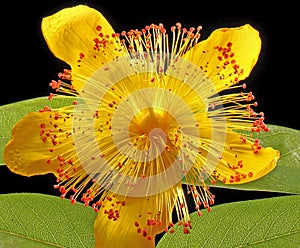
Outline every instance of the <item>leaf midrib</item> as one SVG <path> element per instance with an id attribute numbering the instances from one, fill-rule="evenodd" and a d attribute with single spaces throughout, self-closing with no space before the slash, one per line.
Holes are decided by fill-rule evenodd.
<path id="1" fill-rule="evenodd" d="M 273 237 L 265 238 L 267 239 L 258 240 L 254 242 L 247 243 L 247 244 L 234 247 L 232 248 L 241 248 L 250 246 L 261 243 L 266 242 L 273 240 L 291 235 L 297 234 L 299 233 L 300 235 L 300 230 L 292 232 L 281 234 L 282 235 L 277 235 Z"/>
<path id="2" fill-rule="evenodd" d="M 21 238 L 25 240 L 30 240 L 38 243 L 42 243 L 48 245 L 50 245 L 54 247 L 58 247 L 63 248 L 63 246 L 60 246 L 56 244 L 41 240 L 40 240 L 27 236 L 16 233 L 10 232 L 11 231 L 0 230 L 0 234 L 2 233 L 18 237 L 19 238 Z"/>

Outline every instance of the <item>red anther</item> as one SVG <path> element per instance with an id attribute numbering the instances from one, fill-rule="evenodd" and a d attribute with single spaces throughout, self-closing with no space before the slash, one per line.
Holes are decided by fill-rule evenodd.
<path id="1" fill-rule="evenodd" d="M 198 33 L 196 33 L 195 36 L 196 39 L 199 39 L 200 38 L 200 34 Z"/>
<path id="2" fill-rule="evenodd" d="M 196 29 L 194 27 L 190 27 L 189 30 L 190 32 L 194 32 Z"/>
<path id="3" fill-rule="evenodd" d="M 72 190 L 75 194 L 77 191 L 77 189 L 73 186 L 71 189 L 71 192 Z"/>
<path id="4" fill-rule="evenodd" d="M 44 106 L 43 109 L 43 111 L 47 112 L 52 110 L 51 109 L 51 108 L 47 106 Z"/>
<path id="5" fill-rule="evenodd" d="M 66 193 L 66 191 L 65 187 L 61 185 L 60 187 L 59 185 L 59 190 L 62 194 Z"/>
<path id="6" fill-rule="evenodd" d="M 235 178 L 235 182 L 239 182 L 241 180 L 239 175 L 238 174 Z"/>
<path id="7" fill-rule="evenodd" d="M 202 30 L 202 26 L 197 26 L 197 32 L 200 32 Z"/>
<path id="8" fill-rule="evenodd" d="M 145 228 L 143 231 L 142 229 L 142 233 L 143 237 L 147 237 L 147 232 Z"/>
<path id="9" fill-rule="evenodd" d="M 152 237 L 150 236 L 147 237 L 148 240 L 152 240 Z"/>
<path id="10" fill-rule="evenodd" d="M 214 198 L 211 198 L 210 201 L 210 205 L 213 205 L 215 201 L 214 202 Z"/>
<path id="11" fill-rule="evenodd" d="M 75 204 L 76 202 L 76 201 L 73 195 L 71 195 L 70 198 L 71 204 Z"/>
<path id="12" fill-rule="evenodd" d="M 60 162 L 64 162 L 66 160 L 60 155 L 58 155 L 57 158 Z"/>
<path id="13" fill-rule="evenodd" d="M 208 212 L 211 212 L 212 210 L 211 206 L 210 208 L 209 206 L 207 209 Z"/>
<path id="14" fill-rule="evenodd" d="M 184 234 L 189 234 L 190 233 L 189 229 L 185 227 L 183 230 Z"/>
<path id="15" fill-rule="evenodd" d="M 56 80 L 52 80 L 49 84 L 49 86 L 53 89 L 57 89 L 61 86 L 62 82 L 61 80 L 55 81 Z"/>
<path id="16" fill-rule="evenodd" d="M 174 229 L 171 229 L 170 232 L 171 234 L 174 233 Z"/>
<path id="17" fill-rule="evenodd" d="M 175 24 L 178 29 L 180 29 L 182 26 L 180 22 L 178 22 Z"/>
<path id="18" fill-rule="evenodd" d="M 101 31 L 102 30 L 102 26 L 101 25 L 97 25 L 96 29 L 97 31 Z"/>
<path id="19" fill-rule="evenodd" d="M 54 96 L 53 92 L 52 94 L 51 92 L 48 97 L 48 100 L 51 100 Z"/>
<path id="20" fill-rule="evenodd" d="M 79 53 L 79 58 L 82 59 L 86 56 L 82 53 Z"/>
<path id="21" fill-rule="evenodd" d="M 134 223 L 136 227 L 139 227 L 139 224 L 136 220 L 135 223 Z"/>
<path id="22" fill-rule="evenodd" d="M 228 47 L 232 47 L 233 43 L 231 42 L 229 42 L 225 45 Z"/>
<path id="23" fill-rule="evenodd" d="M 155 225 L 155 220 L 149 219 L 148 218 L 147 223 L 148 227 L 150 225 Z"/>
<path id="24" fill-rule="evenodd" d="M 248 172 L 248 176 L 251 177 L 253 176 L 253 172 Z"/>
<path id="25" fill-rule="evenodd" d="M 48 163 L 46 164 L 51 164 L 52 162 L 51 158 L 50 160 L 49 158 L 46 162 Z"/>
<path id="26" fill-rule="evenodd" d="M 246 144 L 247 139 L 246 138 L 241 136 L 240 138 L 244 144 L 245 142 Z"/>

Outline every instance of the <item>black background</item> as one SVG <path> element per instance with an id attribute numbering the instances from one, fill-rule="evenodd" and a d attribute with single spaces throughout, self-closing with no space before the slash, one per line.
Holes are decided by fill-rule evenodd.
<path id="1" fill-rule="evenodd" d="M 56 74 L 65 68 L 65 64 L 54 57 L 48 49 L 42 36 L 40 28 L 40 24 L 43 17 L 54 13 L 62 8 L 80 4 L 86 4 L 97 9 L 103 13 L 114 28 L 116 32 L 132 29 L 140 29 L 151 23 L 163 23 L 167 28 L 178 22 L 187 27 L 203 25 L 202 39 L 206 39 L 214 29 L 222 27 L 232 27 L 249 23 L 259 31 L 262 39 L 262 50 L 258 61 L 250 76 L 245 81 L 249 89 L 253 92 L 259 104 L 258 109 L 264 112 L 268 123 L 299 129 L 298 115 L 299 83 L 299 51 L 300 47 L 297 39 L 299 30 L 295 12 L 297 7 L 286 0 L 279 5 L 262 3 L 264 1 L 241 1 L 237 2 L 229 1 L 222 2 L 210 1 L 187 1 L 183 2 L 171 1 L 95 1 L 70 1 L 44 0 L 35 2 L 25 1 L 6 3 L 6 8 L 2 7 L 1 48 L 1 78 L 0 105 L 35 97 L 48 95 L 51 91 L 48 85 L 51 80 L 57 78 Z M 4 165 L 0 169 L 0 193 L 23 192 L 38 192 L 59 195 L 52 187 L 56 180 L 51 175 L 27 178 L 10 173 Z M 217 195 L 216 204 L 226 202 L 273 196 L 277 194 L 262 192 L 243 192 L 214 189 L 213 193 Z"/>

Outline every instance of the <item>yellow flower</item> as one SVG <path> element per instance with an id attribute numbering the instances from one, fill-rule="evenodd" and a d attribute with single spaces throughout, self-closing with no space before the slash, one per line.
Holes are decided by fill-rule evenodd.
<path id="1" fill-rule="evenodd" d="M 42 20 L 42 31 L 49 48 L 55 56 L 69 64 L 71 68 L 59 73 L 57 81 L 53 80 L 50 85 L 55 92 L 50 94 L 49 98 L 61 93 L 78 97 L 73 106 L 51 109 L 47 107 L 38 112 L 29 113 L 15 125 L 11 139 L 5 148 L 4 159 L 11 171 L 27 176 L 52 173 L 58 178 L 54 187 L 60 191 L 62 199 L 68 197 L 74 204 L 79 197 L 83 203 L 98 212 L 94 227 L 97 247 L 133 247 L 153 247 L 155 235 L 163 231 L 173 232 L 172 211 L 176 212 L 184 233 L 189 233 L 192 225 L 182 182 L 185 178 L 187 193 L 195 203 L 195 209 L 201 217 L 201 208 L 211 210 L 215 197 L 209 190 L 206 181 L 233 184 L 250 182 L 264 176 L 274 168 L 279 157 L 279 152 L 270 147 L 264 148 L 253 137 L 253 133 L 268 131 L 263 114 L 255 112 L 256 103 L 252 92 L 244 92 L 246 86 L 239 82 L 247 77 L 256 63 L 260 52 L 261 42 L 258 32 L 248 24 L 235 28 L 222 28 L 214 31 L 207 40 L 200 41 L 201 27 L 185 29 L 179 22 L 168 31 L 162 24 L 152 24 L 140 30 L 135 29 L 116 33 L 100 12 L 83 5 L 64 9 Z"/>

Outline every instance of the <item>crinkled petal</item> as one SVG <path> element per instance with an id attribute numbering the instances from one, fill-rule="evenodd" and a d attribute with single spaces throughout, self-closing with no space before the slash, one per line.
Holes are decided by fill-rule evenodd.
<path id="1" fill-rule="evenodd" d="M 71 66 L 74 75 L 78 75 L 78 78 L 73 78 L 72 83 L 76 90 L 80 91 L 85 81 L 79 79 L 88 78 L 101 66 L 105 63 L 110 61 L 114 58 L 123 54 L 119 40 L 117 37 L 111 37 L 115 35 L 115 33 L 113 29 L 103 15 L 94 9 L 84 5 L 79 5 L 74 7 L 62 9 L 62 10 L 50 16 L 43 18 L 41 28 L 45 39 L 50 49 L 54 55 Z M 79 63 L 85 63 L 84 66 Z"/>
<path id="2" fill-rule="evenodd" d="M 4 160 L 7 166 L 12 172 L 26 176 L 38 175 L 50 173 L 57 175 L 57 170 L 59 162 L 58 159 L 61 156 L 75 157 L 76 155 L 73 146 L 72 138 L 67 133 L 72 131 L 72 120 L 67 118 L 59 118 L 55 120 L 54 112 L 33 112 L 28 114 L 19 121 L 17 123 L 14 127 L 12 133 L 12 137 L 5 147 L 4 154 Z"/>
<path id="3" fill-rule="evenodd" d="M 229 184 L 231 183 L 236 184 L 246 183 L 260 178 L 266 175 L 275 168 L 280 155 L 279 151 L 270 147 L 262 148 L 257 149 L 257 146 L 253 142 L 247 141 L 239 134 L 232 132 L 228 132 L 226 139 L 226 147 L 223 152 L 221 161 L 216 168 L 216 174 L 217 178 L 223 181 L 224 183 Z"/>
<path id="4" fill-rule="evenodd" d="M 206 74 L 214 85 L 217 91 L 219 92 L 247 77 L 257 62 L 261 47 L 261 40 L 258 31 L 248 24 L 235 28 L 223 28 L 215 30 L 207 39 L 200 42 L 190 49 L 183 57 L 198 65 Z"/>

